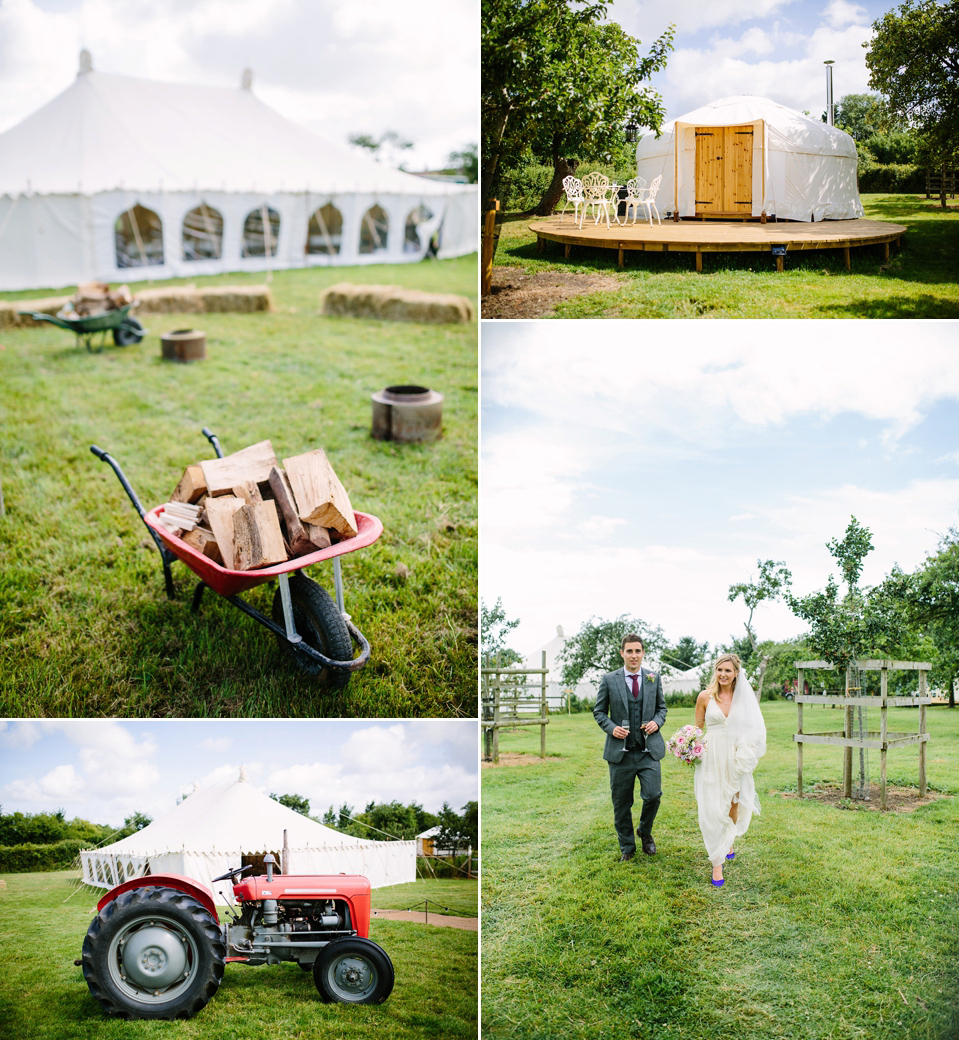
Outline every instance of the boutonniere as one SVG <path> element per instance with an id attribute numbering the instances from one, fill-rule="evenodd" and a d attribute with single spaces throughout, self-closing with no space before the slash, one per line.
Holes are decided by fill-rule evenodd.
<path id="1" fill-rule="evenodd" d="M 646 672 L 645 678 L 647 682 L 655 682 L 657 677 L 656 673 Z"/>

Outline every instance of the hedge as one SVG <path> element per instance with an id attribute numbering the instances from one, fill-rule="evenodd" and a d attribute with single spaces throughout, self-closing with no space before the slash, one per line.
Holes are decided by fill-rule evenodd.
<path id="1" fill-rule="evenodd" d="M 89 847 L 89 843 L 72 838 L 50 844 L 23 844 L 12 846 L 0 846 L 0 873 L 14 873 L 61 870 L 72 866 L 81 850 Z"/>
<path id="2" fill-rule="evenodd" d="M 926 170 L 922 167 L 910 164 L 877 164 L 877 165 L 861 168 L 859 174 L 859 192 L 864 193 L 888 193 L 911 194 L 924 193 L 926 184 Z"/>
<path id="3" fill-rule="evenodd" d="M 417 856 L 417 877 L 422 879 L 437 878 L 450 878 L 461 879 L 467 877 L 467 855 L 458 855 L 454 857 L 427 857 Z M 472 859 L 471 870 L 472 876 L 476 876 L 479 868 L 479 858 L 475 850 Z"/>

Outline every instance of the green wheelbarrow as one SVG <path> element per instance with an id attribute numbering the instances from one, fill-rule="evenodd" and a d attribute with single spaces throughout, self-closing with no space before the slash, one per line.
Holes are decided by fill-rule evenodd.
<path id="1" fill-rule="evenodd" d="M 75 333 L 78 348 L 83 343 L 87 350 L 93 352 L 93 338 L 99 333 L 101 338 L 96 352 L 102 351 L 107 332 L 112 331 L 113 342 L 119 346 L 125 346 L 135 343 L 139 343 L 148 332 L 137 319 L 129 313 L 134 304 L 129 304 L 120 308 L 93 316 L 70 319 L 39 312 L 20 311 L 20 315 L 27 315 L 37 321 L 44 321 Z"/>

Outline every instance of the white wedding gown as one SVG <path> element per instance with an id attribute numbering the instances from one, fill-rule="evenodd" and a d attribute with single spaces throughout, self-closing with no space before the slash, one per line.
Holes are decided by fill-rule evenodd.
<path id="1" fill-rule="evenodd" d="M 715 866 L 723 862 L 735 838 L 747 831 L 753 813 L 760 814 L 760 807 L 753 776 L 761 751 L 755 746 L 736 736 L 716 701 L 710 697 L 706 707 L 704 732 L 709 736 L 703 758 L 694 766 L 694 790 L 698 805 L 699 824 L 710 863 Z M 738 797 L 738 819 L 735 823 L 729 816 L 730 805 Z"/>

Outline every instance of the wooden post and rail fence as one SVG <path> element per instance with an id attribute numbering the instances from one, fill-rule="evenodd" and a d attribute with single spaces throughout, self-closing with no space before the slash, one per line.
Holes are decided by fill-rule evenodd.
<path id="1" fill-rule="evenodd" d="M 546 726 L 549 721 L 547 698 L 547 676 L 545 650 L 542 654 L 542 667 L 538 669 L 519 669 L 501 665 L 482 668 L 482 726 L 484 738 L 484 760 L 496 763 L 499 759 L 499 730 L 531 725 L 540 725 L 540 757 L 546 756 Z M 527 684 L 527 676 L 539 676 L 538 703 L 532 691 L 537 690 L 537 684 Z M 532 713 L 538 710 L 538 716 Z"/>

